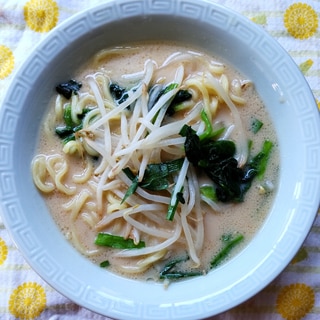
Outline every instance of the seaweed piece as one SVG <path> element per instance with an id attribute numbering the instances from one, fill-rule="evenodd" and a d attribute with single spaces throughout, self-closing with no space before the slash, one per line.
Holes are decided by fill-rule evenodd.
<path id="1" fill-rule="evenodd" d="M 77 94 L 80 89 L 82 86 L 82 84 L 81 83 L 76 81 L 72 79 L 67 82 L 65 82 L 61 83 L 56 86 L 56 90 L 58 93 L 63 95 L 66 99 L 70 99 L 72 95 L 73 94 Z"/>
<path id="2" fill-rule="evenodd" d="M 118 104 L 120 104 L 127 100 L 127 99 L 129 96 L 126 89 L 115 83 L 111 83 L 109 87 L 110 92 L 112 96 L 117 103 Z"/>

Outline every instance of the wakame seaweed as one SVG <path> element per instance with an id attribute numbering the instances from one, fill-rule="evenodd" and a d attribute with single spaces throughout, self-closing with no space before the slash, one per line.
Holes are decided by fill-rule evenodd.
<path id="1" fill-rule="evenodd" d="M 82 86 L 82 84 L 81 83 L 76 81 L 72 79 L 67 82 L 65 82 L 61 83 L 56 86 L 56 90 L 58 93 L 63 95 L 66 99 L 70 99 L 72 95 L 73 94 L 77 94 L 80 89 Z"/>
<path id="2" fill-rule="evenodd" d="M 116 102 L 118 104 L 120 104 L 127 100 L 127 99 L 129 96 L 126 89 L 115 83 L 111 83 L 109 87 L 110 92 L 113 98 Z"/>

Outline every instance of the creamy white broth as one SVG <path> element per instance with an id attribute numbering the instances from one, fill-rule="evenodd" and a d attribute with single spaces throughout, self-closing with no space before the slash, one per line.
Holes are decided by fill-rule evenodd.
<path id="1" fill-rule="evenodd" d="M 241 97 L 247 102 L 243 105 L 236 104 L 246 131 L 247 139 L 253 141 L 251 152 L 254 156 L 260 151 L 264 140 L 271 140 L 274 145 L 265 175 L 265 179 L 273 185 L 274 189 L 261 194 L 261 186 L 265 181 L 254 180 L 250 189 L 246 194 L 244 202 L 232 204 L 223 204 L 221 212 L 215 212 L 207 205 L 202 202 L 202 214 L 204 221 L 204 237 L 203 246 L 199 253 L 201 264 L 194 269 L 195 263 L 189 260 L 180 265 L 179 269 L 190 270 L 196 269 L 206 274 L 210 269 L 210 262 L 222 246 L 221 239 L 222 234 L 244 234 L 244 241 L 232 253 L 228 258 L 229 259 L 247 245 L 262 225 L 270 209 L 276 190 L 279 161 L 276 135 L 270 118 L 254 88 L 254 83 L 241 90 Z M 48 208 L 62 232 L 71 243 L 94 263 L 99 264 L 103 261 L 107 260 L 111 263 L 107 270 L 137 279 L 151 279 L 158 280 L 159 271 L 164 264 L 176 257 L 185 255 L 187 251 L 183 237 L 168 249 L 162 257 L 143 272 L 134 272 L 133 265 L 142 259 L 140 255 L 135 258 L 120 258 L 112 255 L 113 249 L 97 247 L 94 243 L 98 230 L 92 225 L 92 221 L 101 219 L 100 215 L 95 213 L 96 207 L 94 200 L 89 197 L 84 210 L 80 210 L 77 220 L 72 219 L 72 210 L 66 210 L 67 204 L 84 190 L 95 191 L 88 183 L 76 184 L 76 193 L 71 196 L 66 195 L 57 190 L 44 194 Z M 141 72 L 144 68 L 147 59 L 154 59 L 160 67 L 168 57 L 173 56 L 178 52 L 186 52 L 191 51 L 198 54 L 198 49 L 171 43 L 146 43 L 135 44 L 121 54 L 106 55 L 100 54 L 91 60 L 74 75 L 74 79 L 82 83 L 82 87 L 78 94 L 80 98 L 90 90 L 86 76 L 101 73 L 110 77 L 112 81 L 121 84 L 129 81 L 121 79 L 124 74 L 132 74 Z M 54 130 L 57 125 L 55 111 L 56 96 L 51 101 L 50 109 L 41 132 L 38 153 L 48 156 L 58 154 L 65 158 L 69 164 L 68 172 L 64 175 L 63 182 L 66 186 L 71 188 L 75 185 L 71 178 L 76 174 L 83 175 L 88 163 L 83 157 L 71 155 L 65 155 L 62 150 L 61 140 L 54 134 Z M 217 57 L 209 57 L 218 66 L 224 64 L 224 73 L 230 81 L 236 81 L 245 84 L 246 78 L 237 71 Z M 233 122 L 232 116 L 228 108 L 221 108 L 216 114 L 214 121 L 229 124 Z M 259 132 L 255 134 L 250 130 L 253 117 L 259 119 L 263 122 L 263 126 Z M 175 70 L 168 74 L 164 71 L 163 78 L 173 79 Z M 99 167 L 99 160 L 91 159 L 93 168 Z M 227 139 L 237 140 L 237 131 Z M 112 229 L 108 228 L 107 233 L 111 230 L 117 234 L 118 225 Z M 195 72 L 189 67 L 185 69 L 186 74 Z M 171 222 L 164 219 L 163 224 L 169 227 Z M 91 214 L 94 218 L 90 218 L 91 226 L 86 217 Z M 115 135 L 119 133 L 119 129 L 113 128 Z"/>

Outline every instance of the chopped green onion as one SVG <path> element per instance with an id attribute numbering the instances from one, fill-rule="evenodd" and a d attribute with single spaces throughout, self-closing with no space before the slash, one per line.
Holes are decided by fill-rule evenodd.
<path id="1" fill-rule="evenodd" d="M 205 131 L 201 134 L 199 136 L 200 141 L 210 138 L 211 136 L 212 130 L 213 132 L 212 124 L 207 114 L 203 109 L 201 112 L 201 118 L 204 123 L 205 123 L 205 127 L 206 127 Z"/>
<path id="2" fill-rule="evenodd" d="M 165 279 L 176 280 L 182 278 L 197 276 L 203 275 L 203 273 L 199 271 L 189 272 L 173 270 L 174 267 L 178 264 L 186 261 L 190 258 L 187 255 L 186 257 L 178 258 L 168 262 L 160 272 L 160 279 Z"/>
<path id="3" fill-rule="evenodd" d="M 136 176 L 132 182 L 132 183 L 127 190 L 125 195 L 121 202 L 121 204 L 124 203 L 125 200 L 133 194 L 134 194 L 139 185 L 138 176 Z"/>
<path id="4" fill-rule="evenodd" d="M 204 274 L 200 271 L 188 272 L 179 271 L 175 271 L 177 272 L 167 273 L 160 275 L 160 279 L 172 279 L 170 280 L 184 278 L 189 277 L 200 276 Z"/>
<path id="5" fill-rule="evenodd" d="M 129 167 L 127 167 L 122 170 L 131 181 L 132 181 L 134 180 L 136 176 Z"/>
<path id="6" fill-rule="evenodd" d="M 205 123 L 206 130 L 201 134 L 199 136 L 200 141 L 206 140 L 208 139 L 212 139 L 216 137 L 222 133 L 225 129 L 224 127 L 216 128 L 218 129 L 214 130 L 213 126 L 207 114 L 203 109 L 201 112 L 201 118 L 204 123 Z"/>
<path id="7" fill-rule="evenodd" d="M 273 143 L 269 140 L 265 140 L 263 144 L 262 149 L 258 154 L 249 161 L 249 167 L 255 170 L 257 175 L 258 179 L 262 179 L 265 172 L 270 155 L 271 151 L 273 147 Z"/>
<path id="8" fill-rule="evenodd" d="M 135 244 L 133 240 L 129 238 L 127 240 L 123 237 L 106 233 L 99 233 L 96 238 L 95 240 L 95 244 L 99 246 L 105 246 L 114 248 L 119 249 L 129 249 L 144 248 L 145 246 L 145 242 L 141 241 L 137 244 Z"/>
<path id="9" fill-rule="evenodd" d="M 211 262 L 211 268 L 215 268 L 216 267 L 229 255 L 233 248 L 237 246 L 239 244 L 244 240 L 244 236 L 241 234 L 238 235 L 234 237 L 231 235 L 226 236 L 222 236 L 222 240 L 225 244 L 221 249 L 215 256 Z"/>
<path id="10" fill-rule="evenodd" d="M 110 266 L 110 262 L 107 260 L 104 261 L 100 263 L 100 267 L 105 268 L 109 266 Z"/>
<path id="11" fill-rule="evenodd" d="M 172 192 L 170 203 L 168 207 L 166 218 L 168 220 L 172 221 L 174 217 L 176 210 L 178 206 L 179 202 L 184 203 L 185 199 L 184 201 L 182 194 L 183 188 L 183 186 L 180 191 L 175 194 Z M 175 195 L 175 199 L 173 200 L 174 195 Z"/>
<path id="12" fill-rule="evenodd" d="M 176 83 L 172 83 L 168 85 L 162 90 L 161 95 L 163 95 L 171 91 L 172 90 L 177 88 L 178 86 L 178 84 Z"/>
<path id="13" fill-rule="evenodd" d="M 216 202 L 218 199 L 216 194 L 215 189 L 212 185 L 205 185 L 200 187 L 200 195 L 212 201 Z"/>
<path id="14" fill-rule="evenodd" d="M 132 180 L 132 183 L 127 190 L 124 197 L 123 198 L 121 202 L 121 204 L 125 202 L 124 201 L 134 193 L 138 187 L 139 183 L 138 178 L 138 176 L 134 176 Z M 123 173 L 124 171 L 127 174 L 130 170 L 131 174 L 133 172 L 128 168 L 124 168 L 126 169 L 123 169 Z"/>
<path id="15" fill-rule="evenodd" d="M 253 120 L 252 118 L 251 127 L 251 131 L 256 134 L 261 128 L 262 128 L 263 124 L 259 119 L 255 118 Z"/>

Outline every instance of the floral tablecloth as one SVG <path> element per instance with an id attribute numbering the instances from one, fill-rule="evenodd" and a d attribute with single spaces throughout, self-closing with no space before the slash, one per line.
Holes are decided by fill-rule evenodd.
<path id="1" fill-rule="evenodd" d="M 297 255 L 286 268 L 269 286 L 245 303 L 222 314 L 211 318 L 211 320 L 290 319 L 320 319 L 320 216 L 318 215 L 309 235 Z M 305 0 L 301 2 L 293 0 L 219 0 L 215 2 L 231 8 L 247 17 L 263 28 L 285 48 L 300 68 L 309 83 L 320 109 L 320 29 L 319 24 L 320 0 Z M 11 240 L 0 218 L 0 319 L 44 319 L 48 320 L 89 319 L 108 319 L 82 308 L 61 295 L 42 280 L 28 265 Z M 0 0 L 0 105 L 15 71 L 22 63 L 30 50 L 58 24 L 78 12 L 101 2 L 97 0 L 93 1 L 81 0 Z"/>

